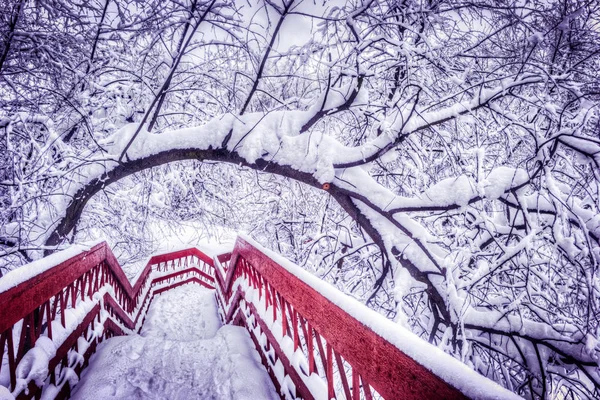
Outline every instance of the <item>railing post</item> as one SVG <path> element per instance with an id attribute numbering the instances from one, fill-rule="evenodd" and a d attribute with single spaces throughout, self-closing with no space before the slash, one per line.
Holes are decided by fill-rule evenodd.
<path id="1" fill-rule="evenodd" d="M 358 372 L 353 366 L 352 371 L 352 390 L 353 394 L 352 397 L 354 399 L 360 400 L 360 379 L 358 375 Z"/>
<path id="2" fill-rule="evenodd" d="M 297 313 L 295 307 L 293 310 L 292 322 L 294 334 L 294 351 L 298 350 L 299 344 L 299 333 L 297 323 L 298 325 L 297 317 Z"/>
<path id="3" fill-rule="evenodd" d="M 328 391 L 328 399 L 335 398 L 334 388 L 333 375 L 333 357 L 331 344 L 327 343 L 326 348 L 327 355 L 326 356 L 327 361 L 326 372 Z"/>
<path id="4" fill-rule="evenodd" d="M 9 363 L 8 364 L 10 376 L 10 386 L 13 391 L 16 386 L 16 362 L 14 350 L 13 331 L 13 327 L 10 327 L 7 334 L 8 358 Z"/>
<path id="5" fill-rule="evenodd" d="M 306 339 L 307 341 L 307 349 L 309 358 L 308 363 L 309 361 L 309 376 L 313 374 L 315 371 L 314 347 L 313 334 L 313 329 L 310 324 L 310 322 L 307 322 L 307 325 L 308 335 Z"/>
<path id="6" fill-rule="evenodd" d="M 280 304 L 282 315 L 282 335 L 284 338 L 287 334 L 287 324 L 286 307 L 285 300 L 280 294 L 279 296 Z"/>
<path id="7" fill-rule="evenodd" d="M 21 331 L 21 336 L 19 342 L 19 347 L 17 353 L 17 358 L 16 362 L 19 363 L 24 355 L 28 351 L 35 345 L 35 334 L 34 315 L 39 315 L 38 309 L 35 309 L 32 313 L 28 314 L 23 320 Z"/>
<path id="8" fill-rule="evenodd" d="M 51 341 L 53 336 L 52 329 L 52 323 L 53 319 L 51 313 L 50 300 L 49 300 L 45 303 L 46 305 L 46 312 L 47 318 L 46 316 L 47 323 L 48 337 Z"/>

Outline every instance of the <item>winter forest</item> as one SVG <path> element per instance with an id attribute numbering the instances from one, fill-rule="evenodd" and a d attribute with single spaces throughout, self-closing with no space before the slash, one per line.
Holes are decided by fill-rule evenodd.
<path id="1" fill-rule="evenodd" d="M 583 399 L 600 397 L 600 4 L 595 0 L 236 0 L 3 0 L 0 9 L 0 275 L 72 244 L 105 237 L 123 264 L 134 266 L 170 238 L 226 240 L 241 231 L 526 399 Z"/>

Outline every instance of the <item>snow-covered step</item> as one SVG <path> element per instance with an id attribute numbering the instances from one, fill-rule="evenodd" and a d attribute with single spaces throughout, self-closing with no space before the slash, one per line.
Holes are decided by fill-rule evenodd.
<path id="1" fill-rule="evenodd" d="M 140 335 L 122 336 L 109 339 L 102 343 L 90 361 L 90 366 L 84 370 L 80 383 L 73 389 L 73 399 L 229 399 L 279 399 L 248 334 L 244 328 L 229 325 L 221 326 L 213 291 L 191 283 L 168 291 L 155 298 L 150 308 Z"/>

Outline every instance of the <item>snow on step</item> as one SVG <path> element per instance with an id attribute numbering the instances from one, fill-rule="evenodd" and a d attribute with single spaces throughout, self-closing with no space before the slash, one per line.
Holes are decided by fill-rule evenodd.
<path id="1" fill-rule="evenodd" d="M 227 325 L 221 326 L 217 313 L 214 291 L 188 284 L 168 291 L 155 298 L 152 303 L 140 335 L 116 337 L 103 342 L 91 359 L 89 367 L 84 370 L 80 383 L 74 388 L 73 399 L 236 399 L 279 399 L 267 373 L 262 366 L 249 336 L 243 328 Z"/>

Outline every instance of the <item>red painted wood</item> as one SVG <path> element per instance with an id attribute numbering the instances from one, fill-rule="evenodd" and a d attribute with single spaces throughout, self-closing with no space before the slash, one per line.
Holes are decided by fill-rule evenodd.
<path id="1" fill-rule="evenodd" d="M 189 283 L 197 283 L 209 289 L 215 289 L 202 280 L 196 277 L 192 277 L 182 281 L 177 282 L 165 287 L 158 289 L 154 291 L 154 294 L 159 294 L 161 293 L 172 289 L 183 285 Z"/>
<path id="2" fill-rule="evenodd" d="M 326 354 L 327 361 L 326 374 L 328 390 L 328 399 L 335 398 L 334 386 L 333 373 L 333 362 L 332 347 L 328 342 L 326 345 L 327 351 L 327 356 Z"/>
<path id="3" fill-rule="evenodd" d="M 4 332 L 9 327 L 13 325 L 64 288 L 76 280 L 84 273 L 98 264 L 104 257 L 106 244 L 102 243 L 93 247 L 90 251 L 80 254 L 0 294 L 0 332 Z"/>
<path id="4" fill-rule="evenodd" d="M 352 371 L 352 380 L 353 384 L 352 391 L 353 391 L 352 395 L 352 399 L 355 400 L 360 400 L 360 377 L 358 376 L 358 372 L 353 366 Z"/>
<path id="5" fill-rule="evenodd" d="M 46 304 L 47 320 L 48 338 L 51 339 L 52 339 L 53 335 L 52 334 L 52 322 L 54 318 L 52 316 L 50 306 L 50 301 L 47 301 Z"/>
<path id="6" fill-rule="evenodd" d="M 336 357 L 336 362 L 338 369 L 342 382 L 342 384 L 346 398 L 347 399 L 351 399 L 351 395 L 350 388 L 347 377 L 343 362 L 340 356 L 337 352 L 334 351 L 335 359 Z"/>
<path id="7" fill-rule="evenodd" d="M 360 399 L 361 391 L 367 400 L 373 399 L 369 384 L 384 398 L 395 399 L 439 398 L 454 399 L 464 398 L 463 395 L 344 311 L 254 247 L 242 239 L 238 239 L 234 251 L 217 257 L 224 269 L 215 268 L 212 259 L 197 249 L 182 250 L 152 257 L 133 284 L 129 281 L 106 243 L 102 243 L 5 292 L 0 294 L 0 344 L 7 343 L 11 385 L 15 384 L 14 372 L 17 361 L 41 334 L 52 335 L 50 322 L 60 314 L 61 323 L 65 326 L 64 309 L 69 305 L 74 308 L 77 299 L 91 298 L 101 288 L 108 284 L 113 288 L 114 295 L 105 294 L 102 304 L 111 317 L 104 322 L 104 334 L 98 341 L 94 340 L 86 353 L 84 365 L 77 367 L 77 374 L 86 364 L 100 339 L 125 334 L 119 324 L 131 330 L 138 326 L 154 296 L 178 286 L 189 283 L 199 284 L 209 288 L 219 287 L 221 295 L 216 296 L 226 321 L 246 326 L 272 379 L 274 375 L 267 360 L 274 364 L 277 359 L 283 364 L 285 373 L 294 382 L 299 396 L 306 399 L 314 398 L 301 377 L 317 371 L 315 358 L 318 348 L 329 398 L 336 397 L 335 388 L 341 385 L 345 398 Z M 259 298 L 265 297 L 266 313 L 271 306 L 272 318 L 282 324 L 283 335 L 292 337 L 295 350 L 307 351 L 309 371 L 295 370 L 253 303 L 242 302 L 244 295 L 241 286 L 232 291 L 233 283 L 241 278 L 258 291 Z M 96 305 L 59 348 L 50 366 L 65 365 L 69 349 L 77 347 L 77 339 L 88 335 L 99 315 L 100 305 Z M 261 348 L 240 307 L 244 303 L 256 322 L 256 326 L 267 338 L 265 349 Z M 14 324 L 25 319 L 17 354 L 12 354 L 14 341 L 12 328 Z M 149 281 L 150 274 L 153 270 L 171 272 Z M 345 361 L 352 369 L 352 387 L 348 381 L 344 365 Z M 62 389 L 59 397 L 69 395 L 71 389 L 67 387 Z M 268 349 L 274 349 L 274 357 L 267 353 Z M 300 332 L 304 338 L 306 346 L 301 343 Z M 334 357 L 338 374 L 334 373 Z M 47 327 L 43 334 L 41 326 Z"/>
<path id="8" fill-rule="evenodd" d="M 134 329 L 140 316 L 145 312 L 147 303 L 153 298 L 154 294 L 187 283 L 197 283 L 212 289 L 214 280 L 212 259 L 196 249 L 191 249 L 154 257 L 148 263 L 133 286 L 126 277 L 112 252 L 104 242 L 87 251 L 83 252 L 0 294 L 0 343 L 5 341 L 10 374 L 10 385 L 14 388 L 16 381 L 15 371 L 18 361 L 43 333 L 52 338 L 52 328 L 51 323 L 60 313 L 61 324 L 65 327 L 65 316 L 64 311 L 68 306 L 75 307 L 77 300 L 91 299 L 98 290 L 107 284 L 113 287 L 114 295 L 104 294 L 102 303 L 111 317 L 105 321 L 103 337 L 126 334 L 113 318 L 128 329 Z M 49 363 L 50 379 L 54 381 L 54 370 L 58 364 L 66 365 L 68 350 L 77 348 L 78 337 L 87 337 L 94 326 L 101 305 L 97 304 L 87 315 L 79 326 L 73 330 L 57 350 L 56 356 Z M 171 269 L 176 266 L 190 266 L 149 282 L 148 277 L 153 268 L 156 269 L 158 263 L 163 263 L 163 270 Z M 17 354 L 13 354 L 14 344 L 12 326 L 23 319 L 24 321 L 18 345 Z M 20 393 L 17 399 L 40 397 L 40 389 L 30 384 L 29 394 Z M 97 347 L 95 338 L 84 356 L 84 364 L 76 368 L 77 374 L 86 365 L 89 357 Z M 68 387 L 61 390 L 59 397 L 69 396 L 70 391 Z M 147 290 L 148 286 L 165 285 L 167 286 L 156 289 Z M 136 315 L 132 318 L 133 310 L 137 308 Z M 1 345 L 1 352 L 5 352 L 5 346 Z"/>
<path id="9" fill-rule="evenodd" d="M 274 371 L 268 363 L 267 358 L 263 352 L 259 351 L 259 356 L 261 357 L 261 361 L 263 365 L 266 369 L 275 387 L 276 392 L 280 394 L 280 398 L 283 400 L 286 398 L 281 392 L 281 386 L 278 381 L 274 373 Z M 234 324 L 244 327 L 248 332 L 256 348 L 260 348 L 259 342 L 256 336 L 252 330 L 248 328 L 248 323 L 245 316 L 241 310 L 239 310 L 234 320 L 238 322 Z M 295 394 L 289 393 L 292 395 L 295 397 Z"/>
<path id="10" fill-rule="evenodd" d="M 228 312 L 227 310 L 225 322 L 230 322 L 237 311 L 237 309 L 239 305 L 239 303 L 242 298 L 242 294 L 241 289 L 238 289 L 233 296 L 233 298 L 230 302 L 230 306 Z"/>
<path id="11" fill-rule="evenodd" d="M 55 357 L 52 358 L 49 363 L 49 370 L 53 371 L 60 362 L 62 362 L 63 358 L 67 356 L 68 351 L 76 345 L 79 338 L 86 329 L 90 324 L 98 315 L 100 311 L 100 305 L 98 304 L 93 307 L 83 320 L 71 334 L 67 338 L 59 348 L 57 349 Z"/>
<path id="12" fill-rule="evenodd" d="M 310 322 L 308 322 L 308 336 L 306 337 L 307 343 L 307 349 L 309 357 L 308 361 L 309 367 L 309 375 L 313 374 L 316 370 L 316 365 L 314 355 L 314 349 L 313 330 L 311 326 L 310 327 Z"/>
<path id="13" fill-rule="evenodd" d="M 285 300 L 278 294 L 280 302 L 282 315 L 282 334 L 284 337 L 288 334 L 287 329 L 287 322 L 286 309 Z"/>
<path id="14" fill-rule="evenodd" d="M 198 269 L 198 268 L 193 267 L 182 270 L 177 271 L 167 275 L 154 279 L 153 282 L 160 282 L 189 273 L 194 272 L 198 274 L 210 282 L 214 282 L 214 277 L 213 277 Z M 214 289 L 214 286 L 208 284 L 207 288 Z"/>
<path id="15" fill-rule="evenodd" d="M 365 393 L 366 400 L 373 400 L 373 395 L 372 397 L 371 389 L 369 383 L 364 381 L 364 378 L 363 381 L 363 389 Z"/>
<path id="16" fill-rule="evenodd" d="M 294 334 L 294 351 L 298 350 L 299 344 L 299 339 L 298 322 L 297 313 L 295 307 L 292 314 L 292 323 Z"/>
<path id="17" fill-rule="evenodd" d="M 164 254 L 154 256 L 150 259 L 149 264 L 156 264 L 169 261 L 178 260 L 181 258 L 189 256 L 194 256 L 198 258 L 207 264 L 212 265 L 213 261 L 211 257 L 208 256 L 199 250 L 195 248 L 187 249 Z"/>
<path id="18" fill-rule="evenodd" d="M 11 387 L 15 387 L 16 383 L 16 361 L 14 353 L 13 329 L 13 328 L 11 326 L 8 331 L 7 343 L 8 351 L 8 355 L 10 375 L 10 379 Z"/>
<path id="19" fill-rule="evenodd" d="M 378 393 L 387 399 L 420 399 L 427 398 L 450 399 L 464 399 L 464 395 L 357 320 L 327 299 L 307 284 L 303 282 L 244 240 L 238 237 L 231 262 L 240 257 L 244 259 L 290 303 L 294 306 L 294 310 L 308 320 L 311 324 L 341 356 L 355 368 L 367 383 L 373 386 Z M 296 322 L 293 327 L 297 329 Z"/>
<path id="20" fill-rule="evenodd" d="M 222 264 L 227 262 L 231 260 L 232 254 L 233 253 L 225 253 L 217 256 L 218 261 Z"/>
<path id="21" fill-rule="evenodd" d="M 321 361 L 322 369 L 324 372 L 324 374 L 326 374 L 327 368 L 327 363 L 324 349 L 322 343 L 321 337 L 317 331 L 314 332 L 315 336 L 315 339 L 317 343 L 318 348 Z"/>
<path id="22" fill-rule="evenodd" d="M 266 324 L 260 316 L 254 304 L 248 304 L 248 307 L 258 324 L 263 334 L 267 337 L 267 341 L 272 345 L 282 364 L 286 372 L 292 379 L 296 387 L 298 394 L 305 400 L 315 399 L 314 397 L 299 375 L 281 348 Z"/>

